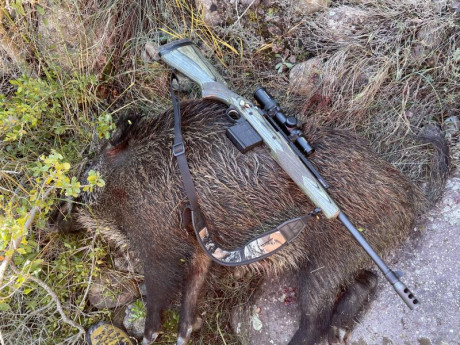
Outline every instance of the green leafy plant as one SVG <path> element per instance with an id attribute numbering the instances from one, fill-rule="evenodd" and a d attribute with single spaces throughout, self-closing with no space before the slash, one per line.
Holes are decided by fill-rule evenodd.
<path id="1" fill-rule="evenodd" d="M 276 69 L 278 74 L 282 74 L 285 69 L 289 70 L 295 65 L 291 62 L 289 62 L 289 59 L 285 56 L 280 55 L 282 54 L 276 54 L 275 56 L 279 59 L 281 59 L 281 61 L 275 65 L 275 69 Z"/>
<path id="2" fill-rule="evenodd" d="M 58 76 L 49 71 L 44 78 L 21 77 L 10 81 L 15 90 L 7 94 L 0 94 L 0 160 L 1 166 L 0 177 L 2 181 L 0 199 L 0 310 L 13 320 L 15 315 L 26 315 L 41 307 L 48 315 L 45 331 L 51 335 L 58 329 L 62 330 L 62 340 L 78 331 L 80 337 L 84 329 L 80 325 L 95 319 L 89 317 L 74 323 L 75 315 L 68 319 L 65 313 L 77 313 L 85 307 L 88 285 L 107 251 L 94 248 L 94 241 L 86 238 L 83 243 L 75 244 L 81 240 L 69 238 L 63 241 L 64 247 L 52 255 L 47 252 L 48 245 L 62 245 L 61 238 L 48 232 L 47 219 L 56 202 L 61 196 L 76 197 L 83 190 L 90 191 L 96 186 L 102 187 L 104 182 L 98 172 L 90 171 L 87 181 L 81 182 L 73 175 L 72 167 L 81 160 L 81 153 L 92 139 L 91 135 L 98 125 L 91 123 L 88 104 L 98 104 L 93 92 L 96 81 L 94 76 L 75 74 Z M 70 311 L 65 311 L 60 301 L 68 301 L 79 308 Z M 13 327 L 7 330 L 12 334 L 21 333 Z M 53 341 L 59 342 L 53 334 Z"/>
<path id="3" fill-rule="evenodd" d="M 130 320 L 131 322 L 136 320 L 141 319 L 146 317 L 146 308 L 143 301 L 140 299 L 138 299 L 134 301 L 131 308 L 131 318 Z"/>
<path id="4" fill-rule="evenodd" d="M 42 119 L 42 115 L 46 111 L 48 116 L 54 116 L 61 109 L 61 104 L 52 100 L 60 97 L 60 94 L 55 94 L 55 91 L 49 83 L 40 79 L 33 79 L 23 76 L 15 80 L 11 80 L 10 83 L 17 87 L 13 96 L 8 98 L 4 95 L 0 95 L 0 131 L 1 135 L 5 141 L 11 141 L 19 139 L 39 124 Z"/>
<path id="5" fill-rule="evenodd" d="M 111 114 L 104 112 L 98 117 L 98 121 L 97 130 L 99 138 L 103 138 L 108 139 L 110 136 L 111 131 L 115 129 L 115 124 L 113 123 L 113 119 Z"/>

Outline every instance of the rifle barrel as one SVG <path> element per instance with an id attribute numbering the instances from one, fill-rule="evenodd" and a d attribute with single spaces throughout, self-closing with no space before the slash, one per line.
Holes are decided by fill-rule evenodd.
<path id="1" fill-rule="evenodd" d="M 419 300 L 415 296 L 407 287 L 405 284 L 400 281 L 396 273 L 391 270 L 374 250 L 350 221 L 344 213 L 340 212 L 338 218 L 345 226 L 348 229 L 355 239 L 367 253 L 377 265 L 387 279 L 396 291 L 406 304 L 411 310 L 415 308 L 419 303 Z"/>

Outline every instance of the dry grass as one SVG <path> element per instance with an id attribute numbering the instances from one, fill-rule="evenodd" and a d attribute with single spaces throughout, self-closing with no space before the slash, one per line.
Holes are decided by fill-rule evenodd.
<path id="1" fill-rule="evenodd" d="M 460 98 L 458 79 L 460 71 L 458 61 L 454 61 L 454 55 L 459 46 L 460 39 L 458 18 L 445 6 L 426 1 L 415 3 L 411 1 L 380 1 L 346 9 L 355 11 L 360 19 L 355 21 L 353 32 L 347 35 L 342 35 L 329 26 L 326 14 L 319 14 L 315 21 L 309 21 L 301 34 L 306 48 L 325 58 L 325 70 L 320 96 L 326 104 L 316 108 L 315 118 L 321 123 L 353 128 L 369 139 L 376 150 L 420 185 L 430 179 L 428 165 L 434 152 L 416 140 L 425 127 L 432 125 L 441 126 L 447 117 L 458 114 L 458 102 Z"/>

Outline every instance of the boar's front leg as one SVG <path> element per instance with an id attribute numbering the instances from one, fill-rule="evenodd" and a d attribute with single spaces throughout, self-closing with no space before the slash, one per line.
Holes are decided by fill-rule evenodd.
<path id="1" fill-rule="evenodd" d="M 144 263 L 145 281 L 147 292 L 146 310 L 147 312 L 142 345 L 151 345 L 161 333 L 161 313 L 168 305 L 170 298 L 171 291 L 174 280 L 172 274 L 169 270 L 165 269 L 163 265 L 157 261 L 153 260 L 148 260 Z"/>
<path id="2" fill-rule="evenodd" d="M 211 259 L 200 249 L 198 249 L 190 263 L 184 284 L 184 288 L 182 298 L 177 345 L 182 345 L 186 344 L 190 337 L 193 328 L 196 306 L 200 291 L 202 287 L 211 264 Z"/>

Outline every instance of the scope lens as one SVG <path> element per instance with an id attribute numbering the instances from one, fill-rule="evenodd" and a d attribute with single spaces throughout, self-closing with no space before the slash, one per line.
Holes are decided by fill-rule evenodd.
<path id="1" fill-rule="evenodd" d="M 277 106 L 276 102 L 273 98 L 263 87 L 259 87 L 254 93 L 254 97 L 258 103 L 262 106 L 264 110 L 268 110 L 272 108 Z"/>

